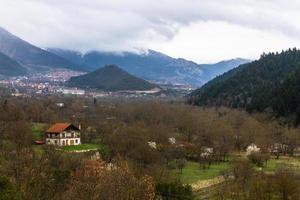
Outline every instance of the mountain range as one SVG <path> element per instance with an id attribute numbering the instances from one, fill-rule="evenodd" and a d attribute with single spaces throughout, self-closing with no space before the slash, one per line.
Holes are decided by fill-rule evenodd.
<path id="1" fill-rule="evenodd" d="M 47 49 L 47 50 L 57 55 L 74 62 L 80 65 L 87 66 L 86 70 L 94 70 L 102 66 L 109 64 L 115 64 L 119 66 L 124 70 L 138 77 L 148 80 L 155 81 L 161 83 L 181 84 L 186 85 L 198 86 L 203 84 L 216 76 L 240 65 L 249 62 L 250 60 L 240 58 L 221 62 L 216 64 L 198 64 L 192 61 L 186 60 L 182 58 L 174 58 L 153 50 L 149 50 L 140 54 L 129 52 L 116 53 L 114 52 L 109 52 L 91 51 L 84 54 L 75 51 L 60 49 L 53 49 Z"/>
<path id="2" fill-rule="evenodd" d="M 67 80 L 66 85 L 73 87 L 98 89 L 105 91 L 123 91 L 142 90 L 140 91 L 150 90 L 158 86 L 148 82 L 142 79 L 136 77 L 128 73 L 115 65 L 107 65 L 103 67 L 94 71 L 81 76 L 73 77 L 68 81 Z"/>
<path id="3" fill-rule="evenodd" d="M 294 49 L 290 49 L 279 53 L 275 53 L 263 54 L 260 59 L 251 63 L 242 65 L 225 73 L 210 81 L 200 88 L 194 91 L 190 96 L 189 101 L 191 104 L 203 106 L 226 106 L 234 108 L 243 108 L 251 112 L 255 112 L 270 111 L 279 117 L 283 116 L 296 123 L 300 123 L 300 50 Z"/>
<path id="4" fill-rule="evenodd" d="M 19 75 L 26 71 L 30 74 L 55 68 L 63 68 L 80 71 L 90 72 L 110 64 L 115 64 L 124 70 L 133 75 L 143 79 L 160 83 L 181 84 L 185 85 L 198 86 L 202 85 L 216 76 L 225 72 L 242 64 L 249 62 L 249 60 L 240 58 L 226 61 L 223 61 L 216 64 L 200 64 L 181 58 L 174 58 L 153 50 L 149 50 L 145 52 L 141 53 L 124 52 L 120 53 L 112 52 L 90 51 L 86 53 L 81 53 L 76 51 L 54 48 L 43 49 L 35 46 L 16 36 L 4 29 L 0 27 L 0 52 L 19 64 L 20 74 L 16 68 L 7 67 L 11 74 Z"/>

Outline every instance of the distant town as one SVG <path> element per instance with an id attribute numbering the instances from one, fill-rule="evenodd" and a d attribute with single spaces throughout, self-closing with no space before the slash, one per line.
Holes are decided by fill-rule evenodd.
<path id="1" fill-rule="evenodd" d="M 74 87 L 67 87 L 64 83 L 72 77 L 82 75 L 86 73 L 65 69 L 55 69 L 46 72 L 34 73 L 29 75 L 16 77 L 4 78 L 0 80 L 0 85 L 10 89 L 13 96 L 21 96 L 44 95 L 49 95 L 53 94 L 64 95 L 72 95 L 92 97 L 96 98 L 111 97 L 121 97 L 136 98 L 148 96 L 155 96 L 161 98 L 169 96 L 184 96 L 194 89 L 192 87 L 183 85 L 159 84 L 160 88 L 155 88 L 151 90 L 143 91 L 119 91 L 113 92 L 103 91 L 92 89 L 82 89 Z"/>

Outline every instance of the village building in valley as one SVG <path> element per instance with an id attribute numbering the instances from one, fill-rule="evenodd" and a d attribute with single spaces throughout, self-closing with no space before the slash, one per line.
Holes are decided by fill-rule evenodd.
<path id="1" fill-rule="evenodd" d="M 81 135 L 80 130 L 80 126 L 78 127 L 70 123 L 56 123 L 48 129 L 45 133 L 45 141 L 47 145 L 67 146 L 72 145 L 77 145 L 81 144 L 81 139 L 80 141 Z"/>

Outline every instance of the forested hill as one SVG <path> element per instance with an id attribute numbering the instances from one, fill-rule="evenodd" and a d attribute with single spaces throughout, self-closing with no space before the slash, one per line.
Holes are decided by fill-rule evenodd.
<path id="1" fill-rule="evenodd" d="M 68 86 L 84 88 L 91 88 L 98 89 L 106 91 L 112 91 L 133 90 L 150 90 L 156 87 L 156 85 L 150 83 L 142 79 L 136 77 L 119 68 L 118 66 L 114 65 L 108 65 L 104 67 L 90 73 L 76 77 L 72 77 L 67 83 Z"/>
<path id="2" fill-rule="evenodd" d="M 194 91 L 189 98 L 189 103 L 197 105 L 207 105 L 226 106 L 236 108 L 244 108 L 250 111 L 263 111 L 268 108 L 272 108 L 277 115 L 294 116 L 300 113 L 300 98 L 296 99 L 294 98 L 299 97 L 300 86 L 300 76 L 300 50 L 295 49 L 291 49 L 279 53 L 275 53 L 263 54 L 260 59 L 251 63 L 240 66 L 214 79 L 206 84 L 201 88 Z"/>
<path id="3" fill-rule="evenodd" d="M 274 97 L 276 97 L 274 100 L 273 104 L 273 108 L 276 112 L 278 116 L 283 116 L 287 117 L 289 121 L 299 124 L 300 120 L 300 68 L 298 68 L 298 69 L 287 77 L 280 86 L 276 90 L 274 93 Z"/>

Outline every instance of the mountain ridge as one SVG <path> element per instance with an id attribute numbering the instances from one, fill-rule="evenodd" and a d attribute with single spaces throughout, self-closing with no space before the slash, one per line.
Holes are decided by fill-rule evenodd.
<path id="1" fill-rule="evenodd" d="M 120 53 L 110 52 L 90 51 L 84 54 L 77 51 L 60 49 L 58 48 L 52 49 L 50 47 L 49 51 L 67 59 L 76 60 L 77 63 L 88 66 L 89 70 L 94 70 L 100 66 L 104 66 L 110 64 L 115 64 L 119 66 L 124 70 L 136 76 L 144 79 L 162 83 L 183 84 L 187 85 L 198 86 L 203 84 L 220 73 L 226 72 L 222 68 L 222 63 L 212 64 L 200 64 L 181 58 L 174 58 L 159 52 L 150 49 L 146 53 L 138 54 L 130 52 L 124 52 Z M 246 59 L 242 59 L 224 69 L 237 67 L 239 65 L 250 61 Z M 203 73 L 211 73 L 207 76 Z M 224 61 L 227 66 L 228 61 Z"/>
<path id="2" fill-rule="evenodd" d="M 4 29 L 5 28 L 0 27 L 0 52 L 8 56 L 9 57 L 33 70 L 36 68 L 50 67 L 51 68 L 62 68 L 82 70 L 82 67 L 67 60 L 57 55 L 47 51 L 35 46 L 13 34 Z"/>

